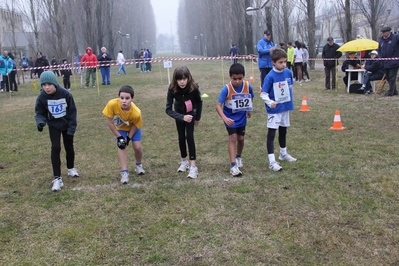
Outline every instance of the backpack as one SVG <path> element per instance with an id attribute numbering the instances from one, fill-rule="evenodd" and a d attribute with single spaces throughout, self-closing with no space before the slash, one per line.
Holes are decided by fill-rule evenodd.
<path id="1" fill-rule="evenodd" d="M 353 85 L 352 83 L 349 87 L 349 93 L 365 94 L 364 93 L 366 92 L 360 88 L 362 88 L 362 84 L 354 83 Z"/>
<path id="2" fill-rule="evenodd" d="M 28 67 L 29 66 L 28 61 L 26 58 L 23 58 L 22 61 L 22 67 Z"/>

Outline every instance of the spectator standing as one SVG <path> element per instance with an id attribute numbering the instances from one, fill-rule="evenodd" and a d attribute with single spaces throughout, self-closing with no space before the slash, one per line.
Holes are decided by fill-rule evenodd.
<path id="1" fill-rule="evenodd" d="M 288 42 L 287 45 L 287 68 L 291 70 L 293 72 L 294 76 L 295 79 L 296 77 L 296 72 L 294 66 L 293 68 L 294 60 L 294 47 L 293 47 L 291 42 Z"/>
<path id="2" fill-rule="evenodd" d="M 302 54 L 303 60 L 302 71 L 302 75 L 305 76 L 306 74 L 307 78 L 305 81 L 305 82 L 309 82 L 310 81 L 309 74 L 307 69 L 309 57 L 309 53 L 307 49 L 305 44 L 303 42 L 302 45 Z"/>
<path id="3" fill-rule="evenodd" d="M 232 46 L 229 53 L 232 58 L 232 64 L 238 62 L 238 58 L 236 58 L 240 55 L 240 51 L 238 47 L 237 48 L 235 44 L 232 44 Z"/>
<path id="4" fill-rule="evenodd" d="M 334 43 L 334 41 L 332 37 L 328 37 L 327 39 L 327 43 L 323 48 L 322 55 L 324 67 L 325 75 L 325 90 L 335 89 L 336 87 L 336 68 L 338 64 L 338 60 L 337 59 L 341 57 L 342 53 L 336 50 L 340 47 L 338 44 Z"/>
<path id="5" fill-rule="evenodd" d="M 79 55 L 75 55 L 74 60 L 74 65 L 76 74 L 80 74 L 80 57 Z"/>
<path id="6" fill-rule="evenodd" d="M 33 77 L 35 72 L 34 67 L 35 64 L 32 57 L 30 57 L 28 61 L 29 66 L 30 70 L 30 78 L 32 79 L 35 77 Z"/>
<path id="7" fill-rule="evenodd" d="M 86 75 L 86 79 L 85 88 L 88 88 L 90 83 L 90 76 L 92 79 L 92 87 L 94 88 L 96 85 L 96 71 L 98 63 L 97 56 L 92 52 L 92 48 L 87 46 L 86 50 L 86 54 L 82 56 L 81 60 L 80 62 L 81 66 L 85 66 Z"/>
<path id="8" fill-rule="evenodd" d="M 61 75 L 63 78 L 63 84 L 66 89 L 70 90 L 70 84 L 71 86 L 70 80 L 70 76 L 72 76 L 72 72 L 67 60 L 65 59 L 63 59 L 63 63 L 61 71 Z"/>
<path id="9" fill-rule="evenodd" d="M 6 50 L 4 50 L 2 55 L 0 57 L 0 73 L 2 77 L 1 84 L 0 92 L 4 92 L 4 87 L 8 93 L 9 91 L 9 76 L 13 68 L 12 63 L 8 55 L 8 51 Z"/>
<path id="10" fill-rule="evenodd" d="M 381 29 L 382 35 L 379 41 L 378 52 L 380 58 L 399 58 L 399 34 L 392 34 L 390 27 L 384 27 Z M 399 65 L 399 60 L 395 60 L 382 60 L 383 67 L 385 72 L 385 78 L 388 82 L 389 86 L 389 89 L 384 96 L 390 96 L 399 95 L 396 86 L 396 79 L 398 71 Z"/>
<path id="11" fill-rule="evenodd" d="M 127 74 L 125 70 L 124 63 L 125 65 L 125 59 L 123 53 L 123 52 L 124 51 L 120 50 L 117 56 L 117 61 L 120 66 L 119 67 L 118 71 L 115 73 L 118 75 L 120 75 L 120 72 L 123 71 L 125 75 Z"/>
<path id="12" fill-rule="evenodd" d="M 25 79 L 27 78 L 26 72 L 29 66 L 29 62 L 27 58 L 26 59 L 25 55 L 23 55 L 21 61 L 21 66 L 23 69 L 23 71 Z"/>
<path id="13" fill-rule="evenodd" d="M 147 61 L 148 59 L 147 66 L 147 72 L 151 72 L 152 68 L 152 61 L 151 63 L 152 59 L 152 53 L 148 48 L 147 50 L 147 59 L 148 57 Z"/>
<path id="14" fill-rule="evenodd" d="M 101 47 L 101 52 L 97 57 L 99 63 L 99 67 L 101 72 L 102 78 L 102 85 L 110 85 L 110 65 L 112 58 L 110 54 L 108 52 L 107 54 L 107 49 L 105 47 Z"/>
<path id="15" fill-rule="evenodd" d="M 267 74 L 271 71 L 272 67 L 273 67 L 271 58 L 271 54 L 274 49 L 274 44 L 272 40 L 271 39 L 271 33 L 269 30 L 265 30 L 263 36 L 263 38 L 259 41 L 257 45 L 258 57 L 258 66 L 260 71 L 261 87 L 263 84 L 264 78 L 265 78 Z"/>
<path id="16" fill-rule="evenodd" d="M 16 80 L 17 70 L 17 66 L 14 55 L 11 53 L 9 53 L 9 57 L 12 64 L 12 70 L 10 74 L 9 75 L 9 81 L 10 91 L 14 91 L 17 92 L 18 90 L 18 85 Z"/>
<path id="17" fill-rule="evenodd" d="M 303 62 L 302 47 L 301 43 L 298 41 L 295 42 L 294 57 L 294 63 L 297 73 L 297 80 L 301 83 L 303 82 L 302 71 Z"/>
<path id="18" fill-rule="evenodd" d="M 58 67 L 58 63 L 55 57 L 56 56 L 53 56 L 51 62 L 50 61 L 53 71 L 53 73 L 57 75 L 59 78 L 60 74 Z"/>
<path id="19" fill-rule="evenodd" d="M 38 79 L 39 77 L 40 79 L 40 75 L 44 72 L 44 70 L 49 68 L 50 65 L 47 59 L 43 56 L 41 52 L 37 52 L 37 56 L 35 64 L 35 73 Z"/>

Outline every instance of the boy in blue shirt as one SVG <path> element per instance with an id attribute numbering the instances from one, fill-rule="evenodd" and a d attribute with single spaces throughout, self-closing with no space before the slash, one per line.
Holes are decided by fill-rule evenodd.
<path id="1" fill-rule="evenodd" d="M 269 163 L 269 168 L 274 171 L 281 171 L 282 167 L 276 162 L 274 152 L 274 140 L 276 133 L 277 128 L 279 132 L 279 137 L 280 151 L 279 160 L 293 162 L 298 160 L 287 153 L 286 140 L 287 129 L 290 125 L 289 111 L 294 109 L 292 86 L 294 82 L 291 71 L 286 68 L 287 60 L 287 55 L 285 51 L 281 49 L 275 49 L 272 54 L 272 58 L 273 68 L 265 78 L 260 96 L 265 103 L 266 110 L 268 115 L 267 124 L 268 129 L 267 142 L 267 147 Z"/>
<path id="2" fill-rule="evenodd" d="M 238 169 L 244 166 L 243 165 L 241 156 L 244 146 L 244 138 L 247 119 L 251 117 L 252 105 L 252 101 L 254 97 L 252 86 L 248 81 L 244 81 L 245 73 L 244 66 L 238 63 L 233 63 L 230 68 L 229 73 L 231 81 L 222 88 L 219 98 L 216 104 L 216 110 L 224 122 L 229 135 L 228 148 L 231 165 L 230 166 L 230 172 L 233 177 L 241 176 L 242 172 Z"/>

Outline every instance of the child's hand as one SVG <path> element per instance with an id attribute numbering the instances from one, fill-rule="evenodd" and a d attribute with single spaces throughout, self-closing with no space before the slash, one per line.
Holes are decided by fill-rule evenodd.
<path id="1" fill-rule="evenodd" d="M 247 111 L 247 115 L 246 113 L 247 118 L 251 118 L 252 111 L 251 113 L 251 111 Z"/>
<path id="2" fill-rule="evenodd" d="M 278 103 L 277 102 L 274 102 L 271 104 L 271 108 L 274 109 L 277 105 Z"/>
<path id="3" fill-rule="evenodd" d="M 183 120 L 188 123 L 190 123 L 192 121 L 193 117 L 192 115 L 184 115 L 184 116 Z"/>
<path id="4" fill-rule="evenodd" d="M 225 124 L 229 126 L 233 126 L 234 124 L 234 120 L 231 119 L 226 117 L 224 120 Z"/>

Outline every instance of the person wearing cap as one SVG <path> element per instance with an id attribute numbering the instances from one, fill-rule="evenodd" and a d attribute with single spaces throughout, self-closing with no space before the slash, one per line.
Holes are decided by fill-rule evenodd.
<path id="1" fill-rule="evenodd" d="M 351 51 L 353 52 L 348 52 L 348 57 L 343 63 L 341 70 L 346 73 L 345 77 L 343 77 L 343 81 L 344 81 L 346 87 L 348 86 L 349 78 L 348 73 L 350 73 L 345 70 L 350 69 L 359 69 L 361 68 L 361 64 L 360 60 L 356 57 L 356 52 L 355 52 Z M 358 80 L 358 74 L 357 72 L 353 72 L 352 74 L 351 72 L 351 80 Z"/>
<path id="2" fill-rule="evenodd" d="M 273 67 L 271 58 L 271 54 L 274 49 L 274 44 L 272 40 L 271 39 L 271 33 L 269 30 L 265 30 L 264 33 L 263 38 L 259 41 L 257 45 L 258 55 L 258 66 L 260 71 L 261 87 L 266 76 L 270 71 Z"/>
<path id="3" fill-rule="evenodd" d="M 332 89 L 336 89 L 336 66 L 338 65 L 338 61 L 337 59 L 341 57 L 342 53 L 338 51 L 336 50 L 338 50 L 340 46 L 338 44 L 334 43 L 334 41 L 332 37 L 328 37 L 327 39 L 327 43 L 323 48 L 322 55 L 324 67 L 325 75 L 325 90 L 329 90 L 331 88 L 330 84 L 332 85 Z M 331 83 L 329 82 L 332 81 Z"/>
<path id="4" fill-rule="evenodd" d="M 388 82 L 389 86 L 389 90 L 387 92 L 384 96 L 390 96 L 399 95 L 396 86 L 396 79 L 398 71 L 399 65 L 399 60 L 395 59 L 399 57 L 399 35 L 391 33 L 391 27 L 383 27 L 381 30 L 382 33 L 379 42 L 378 51 L 377 51 L 380 58 L 386 58 L 386 60 L 382 60 L 382 64 L 384 69 L 385 74 L 385 78 Z"/>
<path id="5" fill-rule="evenodd" d="M 366 60 L 366 64 L 361 67 L 365 70 L 364 77 L 364 81 L 362 86 L 362 90 L 364 90 L 366 94 L 370 94 L 371 85 L 370 81 L 379 80 L 383 78 L 384 72 L 382 65 L 382 62 L 379 60 L 375 60 L 376 57 L 377 59 L 378 53 L 376 50 L 372 50 L 370 53 L 371 60 Z"/>
<path id="6" fill-rule="evenodd" d="M 74 166 L 75 157 L 74 146 L 74 136 L 77 126 L 77 109 L 72 94 L 67 90 L 59 85 L 55 74 L 51 71 L 45 71 L 40 76 L 40 80 L 41 90 L 36 100 L 35 109 L 35 119 L 37 128 L 39 132 L 42 132 L 44 127 L 48 125 L 51 144 L 51 160 L 53 171 L 52 191 L 58 191 L 64 186 L 61 175 L 61 161 L 60 157 L 61 147 L 61 134 L 62 136 L 66 154 L 66 162 L 68 170 L 68 176 L 76 177 L 80 176 Z"/>

